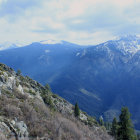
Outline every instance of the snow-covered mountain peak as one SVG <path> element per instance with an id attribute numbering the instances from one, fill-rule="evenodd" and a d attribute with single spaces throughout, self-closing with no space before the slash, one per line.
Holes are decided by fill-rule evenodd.
<path id="1" fill-rule="evenodd" d="M 120 42 L 118 46 L 118 50 L 119 49 L 124 52 L 126 53 L 130 53 L 134 54 L 138 51 L 140 50 L 140 44 L 136 43 L 138 42 L 134 42 L 127 44 L 129 43 Z"/>
<path id="2" fill-rule="evenodd" d="M 115 40 L 108 41 L 104 43 L 103 44 L 98 46 L 98 48 L 102 49 L 101 48 L 105 50 L 105 49 L 109 50 L 107 49 L 111 50 L 112 48 L 116 49 L 120 51 L 124 54 L 128 54 L 133 55 L 139 51 L 140 49 L 140 37 L 139 37 L 135 35 L 124 35 L 126 36 L 122 36 L 118 38 Z"/>
<path id="3" fill-rule="evenodd" d="M 17 47 L 16 44 L 9 42 L 3 42 L 5 43 L 0 43 L 0 50 L 11 49 L 12 48 L 16 48 Z"/>
<path id="4" fill-rule="evenodd" d="M 30 43 L 25 43 L 17 41 L 13 42 L 8 41 L 4 42 L 0 42 L 0 51 L 3 50 L 16 48 L 21 47 L 23 47 L 29 44 Z"/>
<path id="5" fill-rule="evenodd" d="M 124 35 L 117 37 L 116 40 L 120 40 L 121 42 L 121 40 L 126 41 L 135 41 L 139 39 L 140 39 L 140 37 L 136 35 Z"/>
<path id="6" fill-rule="evenodd" d="M 119 40 L 116 42 L 118 43 L 117 48 L 126 53 L 129 53 L 134 54 L 138 51 L 140 50 L 140 38 L 137 36 L 128 35 L 128 36 L 123 37 Z"/>

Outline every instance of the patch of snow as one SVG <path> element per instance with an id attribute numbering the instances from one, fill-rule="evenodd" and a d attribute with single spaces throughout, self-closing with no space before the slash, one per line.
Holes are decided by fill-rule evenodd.
<path id="1" fill-rule="evenodd" d="M 44 40 L 39 42 L 42 44 L 62 44 L 62 41 L 54 40 Z"/>
<path id="2" fill-rule="evenodd" d="M 5 43 L 0 43 L 0 50 L 2 50 L 18 47 L 14 44 L 9 42 L 3 42 Z"/>
<path id="3" fill-rule="evenodd" d="M 49 50 L 45 50 L 45 53 L 49 53 L 51 51 Z"/>
<path id="4" fill-rule="evenodd" d="M 140 46 L 138 42 L 139 42 L 139 40 L 137 37 L 136 40 L 132 41 L 126 41 L 122 40 L 118 42 L 117 48 L 122 52 L 125 54 L 126 53 L 131 53 L 133 55 L 138 51 L 140 50 Z"/>
<path id="5" fill-rule="evenodd" d="M 80 54 L 79 51 L 76 55 L 77 56 L 81 55 Z"/>
<path id="6" fill-rule="evenodd" d="M 18 47 L 23 47 L 29 45 L 31 43 L 26 43 L 18 42 L 13 43 Z"/>
<path id="7" fill-rule="evenodd" d="M 3 50 L 10 49 L 14 48 L 23 47 L 30 44 L 31 43 L 27 43 L 23 42 L 25 43 L 16 41 L 14 43 L 12 42 L 6 41 L 8 42 L 0 42 L 0 51 Z"/>

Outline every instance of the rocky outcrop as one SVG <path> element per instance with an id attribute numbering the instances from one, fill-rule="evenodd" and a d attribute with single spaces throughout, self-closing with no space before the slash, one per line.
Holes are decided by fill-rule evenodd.
<path id="1" fill-rule="evenodd" d="M 17 121 L 16 119 L 14 120 L 10 120 L 6 118 L 1 117 L 0 120 L 0 132 L 5 139 L 12 138 L 14 140 L 14 139 L 17 140 L 23 140 L 28 139 L 29 134 L 27 129 L 27 125 L 22 121 Z"/>

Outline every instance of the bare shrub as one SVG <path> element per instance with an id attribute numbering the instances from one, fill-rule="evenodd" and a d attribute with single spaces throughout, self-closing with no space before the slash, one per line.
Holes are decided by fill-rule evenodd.
<path id="1" fill-rule="evenodd" d="M 1 114 L 7 117 L 12 118 L 22 116 L 22 113 L 19 107 L 18 106 L 18 101 L 15 99 L 8 98 L 4 95 L 0 96 L 0 110 Z"/>
<path id="2" fill-rule="evenodd" d="M 70 140 L 78 140 L 76 139 L 80 140 L 82 136 L 81 130 L 80 132 L 79 130 L 75 124 L 76 123 L 74 123 L 71 121 L 63 117 L 59 114 L 55 114 L 55 117 L 52 119 L 51 124 L 49 128 L 49 129 L 52 133 L 53 134 L 52 137 L 54 140 L 61 140 L 61 139 L 65 140 L 69 139 Z"/>
<path id="3" fill-rule="evenodd" d="M 39 121 L 32 122 L 29 124 L 30 128 L 29 126 L 30 130 L 30 136 L 35 137 L 42 137 L 47 134 L 48 134 L 47 123 L 46 121 L 38 120 Z"/>
<path id="4" fill-rule="evenodd" d="M 37 118 L 37 114 L 32 105 L 31 105 L 27 102 L 26 101 L 22 103 L 21 102 L 20 106 L 22 113 L 23 111 L 23 116 L 24 118 L 23 119 L 27 122 L 32 122 L 36 121 L 38 117 Z"/>
<path id="5" fill-rule="evenodd" d="M 22 114 L 21 110 L 19 110 L 21 109 L 16 107 L 16 106 L 8 104 L 9 105 L 6 105 L 3 109 L 5 116 L 12 118 L 21 116 Z"/>
<path id="6" fill-rule="evenodd" d="M 16 98 L 20 99 L 25 100 L 29 97 L 28 96 L 27 94 L 23 94 L 16 88 L 13 89 L 13 94 L 14 94 Z"/>
<path id="7" fill-rule="evenodd" d="M 23 118 L 25 121 L 28 127 L 29 133 L 30 131 L 30 136 L 35 137 L 39 136 L 40 137 L 44 136 L 45 133 L 47 133 L 47 124 L 46 120 L 41 117 L 40 116 L 40 112 L 36 111 L 33 105 L 34 105 L 34 103 L 30 104 L 29 103 L 29 102 L 25 102 L 20 105 L 21 107 L 21 109 L 23 113 Z"/>
<path id="8" fill-rule="evenodd" d="M 44 103 L 45 102 L 40 101 L 39 99 L 35 99 L 33 103 L 33 106 L 36 111 L 36 113 L 37 111 L 39 115 L 43 117 L 50 117 L 50 111 L 49 110 Z"/>
<path id="9" fill-rule="evenodd" d="M 34 139 L 38 138 L 36 137 L 47 139 L 45 138 L 50 138 L 54 140 L 108 140 L 112 139 L 104 130 L 100 128 L 95 126 L 91 127 L 86 126 L 72 115 L 68 116 L 64 114 L 63 115 L 57 112 L 55 112 L 51 110 L 39 99 L 35 97 L 34 98 L 24 97 L 23 97 L 21 93 L 15 92 L 14 93 L 14 98 L 7 97 L 6 95 L 1 95 L 0 98 L 0 113 L 5 116 L 9 118 L 11 118 L 15 117 L 23 121 L 27 124 L 29 135 Z"/>

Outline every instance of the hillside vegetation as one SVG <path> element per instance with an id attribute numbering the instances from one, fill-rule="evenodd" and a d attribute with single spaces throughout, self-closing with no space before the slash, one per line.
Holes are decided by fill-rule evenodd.
<path id="1" fill-rule="evenodd" d="M 49 86 L 47 84 L 45 87 L 33 80 L 27 76 L 23 77 L 19 70 L 17 73 L 7 66 L 3 64 L 0 64 L 0 140 L 7 140 L 22 139 L 24 140 L 29 139 L 33 140 L 37 139 L 48 140 L 113 140 L 113 138 L 107 134 L 105 128 L 100 126 L 95 119 L 89 116 L 85 112 L 80 111 L 80 117 L 75 117 L 74 112 L 74 106 L 68 102 L 57 95 L 52 93 Z"/>

